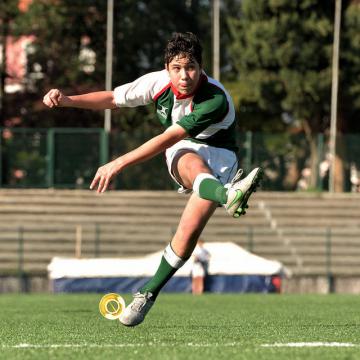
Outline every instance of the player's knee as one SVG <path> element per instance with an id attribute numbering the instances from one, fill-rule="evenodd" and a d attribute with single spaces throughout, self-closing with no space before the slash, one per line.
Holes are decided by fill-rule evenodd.
<path id="1" fill-rule="evenodd" d="M 197 154 L 190 152 L 186 154 L 179 160 L 178 165 L 182 170 L 186 170 L 187 173 L 193 175 L 198 174 L 204 172 L 208 172 L 210 171 L 209 167 L 205 163 L 203 158 Z"/>

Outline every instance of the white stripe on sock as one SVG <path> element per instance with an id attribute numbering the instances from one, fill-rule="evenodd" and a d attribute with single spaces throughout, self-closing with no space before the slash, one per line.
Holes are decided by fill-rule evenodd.
<path id="1" fill-rule="evenodd" d="M 176 255 L 172 248 L 170 244 L 165 248 L 163 255 L 165 259 L 169 264 L 169 265 L 175 269 L 179 269 L 180 268 L 185 264 L 186 260 L 183 259 Z"/>
<path id="2" fill-rule="evenodd" d="M 199 191 L 200 183 L 205 179 L 212 179 L 218 181 L 218 179 L 212 175 L 207 173 L 200 173 L 195 179 L 193 185 L 193 191 L 198 195 L 199 195 Z"/>

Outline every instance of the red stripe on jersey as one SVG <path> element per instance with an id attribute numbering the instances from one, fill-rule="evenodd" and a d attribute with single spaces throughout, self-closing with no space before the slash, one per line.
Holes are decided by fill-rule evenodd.
<path id="1" fill-rule="evenodd" d="M 155 101 L 162 95 L 160 94 L 163 94 L 171 85 L 170 81 L 167 85 L 156 94 L 155 95 L 153 98 L 154 102 Z"/>
<path id="2" fill-rule="evenodd" d="M 176 98 L 177 99 L 185 99 L 194 96 L 194 95 L 199 88 L 203 82 L 207 81 L 207 77 L 206 75 L 202 73 L 200 76 L 198 83 L 195 90 L 190 94 L 181 94 L 175 87 L 171 82 L 169 83 L 162 89 L 156 94 L 154 95 L 153 100 L 155 101 L 170 87 Z"/>

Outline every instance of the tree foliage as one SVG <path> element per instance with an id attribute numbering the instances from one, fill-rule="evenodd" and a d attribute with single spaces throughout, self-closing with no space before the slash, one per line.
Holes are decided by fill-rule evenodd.
<path id="1" fill-rule="evenodd" d="M 277 115 L 279 120 L 282 113 L 288 113 L 290 117 L 300 121 L 308 121 L 310 126 L 318 131 L 326 127 L 324 120 L 329 111 L 331 75 L 332 23 L 332 14 L 328 3 L 311 0 L 304 1 L 274 0 L 266 2 L 259 0 L 243 0 L 241 8 L 242 12 L 240 18 L 231 18 L 229 22 L 234 40 L 231 47 L 234 62 L 238 75 L 239 89 L 244 90 L 240 95 L 240 109 L 246 110 L 255 106 L 259 110 L 271 115 Z"/>
<path id="2" fill-rule="evenodd" d="M 313 0 L 296 1 L 288 0 L 272 0 L 265 2 L 261 0 L 243 0 L 241 3 L 240 16 L 229 18 L 229 24 L 233 39 L 231 51 L 236 73 L 238 108 L 243 118 L 253 122 L 253 128 L 263 129 L 267 122 L 269 127 L 281 128 L 280 124 L 284 122 L 303 130 L 307 137 L 310 150 L 310 164 L 313 176 L 312 185 L 316 184 L 318 157 L 316 138 L 317 133 L 328 131 L 330 114 L 334 1 L 324 2 Z M 360 108 L 358 103 L 359 95 L 358 79 L 359 69 L 359 35 L 360 31 L 359 2 L 343 1 L 343 22 L 341 42 L 340 82 L 341 94 L 341 104 L 339 108 L 339 129 L 352 128 L 349 124 L 354 120 L 347 114 L 359 112 Z"/>
<path id="3" fill-rule="evenodd" d="M 341 70 L 340 85 L 340 102 L 339 100 L 340 112 L 342 115 L 343 121 L 340 125 L 343 132 L 360 132 L 360 124 L 358 120 L 360 113 L 360 27 L 360 1 L 352 1 L 347 7 L 344 12 L 343 23 L 343 36 L 341 39 L 341 59 L 340 66 Z"/>
<path id="4" fill-rule="evenodd" d="M 18 17 L 19 13 L 16 0 L 5 0 L 0 3 L 0 120 L 4 117 L 5 113 L 5 89 L 6 67 L 5 65 L 6 61 L 6 46 L 7 38 L 11 32 L 10 26 L 12 27 L 15 19 Z"/>
<path id="5" fill-rule="evenodd" d="M 45 92 L 52 87 L 62 88 L 66 93 L 78 93 L 104 89 L 105 83 L 107 1 L 101 0 L 58 0 L 54 1 L 38 0 L 32 2 L 27 11 L 18 18 L 13 17 L 12 22 L 16 28 L 15 34 L 31 34 L 36 36 L 29 55 L 28 69 L 32 77 L 32 86 L 27 88 L 27 93 L 7 97 L 10 103 L 21 100 L 23 110 L 21 117 L 27 126 L 102 126 L 103 113 L 63 109 L 59 111 L 49 111 L 41 107 L 40 100 Z M 206 45 L 211 37 L 209 24 L 210 19 L 205 20 L 204 13 L 208 19 L 209 3 L 196 0 L 141 1 L 123 0 L 114 2 L 113 82 L 114 86 L 133 80 L 146 72 L 163 68 L 163 47 L 174 31 L 192 31 L 197 33 Z M 152 118 L 147 108 L 138 111 L 126 110 L 114 113 L 114 128 L 124 128 L 135 127 L 146 119 Z M 84 47 L 96 54 L 95 70 L 91 72 L 82 71 L 83 59 L 79 55 Z M 20 111 L 9 105 L 8 117 L 17 116 Z M 45 76 L 38 76 L 34 68 L 41 72 Z"/>

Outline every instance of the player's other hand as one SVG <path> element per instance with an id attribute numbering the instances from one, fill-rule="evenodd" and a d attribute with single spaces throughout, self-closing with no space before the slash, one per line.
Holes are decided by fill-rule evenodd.
<path id="1" fill-rule="evenodd" d="M 98 168 L 98 169 L 90 186 L 91 190 L 95 188 L 97 185 L 97 193 L 102 193 L 106 191 L 109 185 L 111 180 L 120 172 L 120 167 L 116 160 L 114 160 L 110 162 Z"/>
<path id="2" fill-rule="evenodd" d="M 43 101 L 43 103 L 47 106 L 51 108 L 56 107 L 66 106 L 70 101 L 69 97 L 65 96 L 59 89 L 52 89 L 44 96 Z"/>

